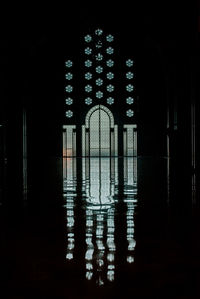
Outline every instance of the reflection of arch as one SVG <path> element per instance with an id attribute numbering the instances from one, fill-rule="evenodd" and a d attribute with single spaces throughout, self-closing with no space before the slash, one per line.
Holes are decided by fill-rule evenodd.
<path id="1" fill-rule="evenodd" d="M 112 113 L 106 106 L 102 105 L 97 105 L 93 107 L 92 107 L 88 112 L 86 116 L 85 121 L 86 128 L 89 128 L 89 125 L 90 119 L 92 115 L 95 111 L 100 109 L 107 113 L 109 117 L 110 121 L 110 127 L 113 128 L 114 128 L 114 118 Z"/>

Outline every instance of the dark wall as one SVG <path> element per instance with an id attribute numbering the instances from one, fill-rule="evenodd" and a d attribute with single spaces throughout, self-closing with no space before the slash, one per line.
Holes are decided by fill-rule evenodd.
<path id="1" fill-rule="evenodd" d="M 121 39 L 121 53 L 134 53 L 137 61 L 137 90 L 139 99 L 137 111 L 138 118 L 139 156 L 165 156 L 169 154 L 176 160 L 175 166 L 186 174 L 191 166 L 191 100 L 197 104 L 196 135 L 199 125 L 199 104 L 197 100 L 199 96 L 199 85 L 197 81 L 198 69 L 195 63 L 199 63 L 198 54 L 199 41 L 197 31 L 196 4 L 176 6 L 168 1 L 162 1 L 162 5 L 156 6 L 151 3 L 147 5 L 133 3 L 133 7 L 122 6 L 118 4 L 107 6 L 86 5 L 78 9 L 68 6 L 65 10 L 53 8 L 44 12 L 40 10 L 29 9 L 26 13 L 16 14 L 14 18 L 5 11 L 5 21 L 1 20 L 0 64 L 1 88 L 0 119 L 4 126 L 1 148 L 1 154 L 7 173 L 7 187 L 10 200 L 15 202 L 17 197 L 19 201 L 23 192 L 22 135 L 22 119 L 23 111 L 27 111 L 28 173 L 28 182 L 30 190 L 38 200 L 48 202 L 50 197 L 54 200 L 52 194 L 56 195 L 58 191 L 52 183 L 56 180 L 61 192 L 61 180 L 60 176 L 62 165 L 56 158 L 62 156 L 62 137 L 64 82 L 64 59 L 75 53 L 79 54 L 79 35 L 83 30 L 97 26 L 102 26 L 118 33 Z M 167 133 L 170 139 L 170 153 L 167 152 Z M 174 117 L 177 113 L 177 129 L 174 130 Z M 43 195 L 39 196 L 37 191 L 38 185 Z M 167 125 L 167 111 L 169 111 L 169 122 Z M 197 144 L 199 149 L 199 140 L 197 134 Z M 45 200 L 43 194 L 47 194 Z"/>

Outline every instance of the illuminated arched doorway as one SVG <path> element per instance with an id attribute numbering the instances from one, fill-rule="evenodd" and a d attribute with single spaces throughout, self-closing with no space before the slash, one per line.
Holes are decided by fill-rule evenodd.
<path id="1" fill-rule="evenodd" d="M 82 155 L 88 157 L 88 156 L 93 157 L 104 157 L 113 156 L 117 155 L 117 142 L 115 142 L 117 137 L 117 127 L 114 123 L 114 118 L 112 112 L 108 108 L 103 105 L 97 105 L 90 109 L 86 116 L 85 120 L 85 124 L 82 128 Z"/>

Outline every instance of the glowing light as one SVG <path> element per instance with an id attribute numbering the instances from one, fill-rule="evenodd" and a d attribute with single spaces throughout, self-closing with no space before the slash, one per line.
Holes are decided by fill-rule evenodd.
<path id="1" fill-rule="evenodd" d="M 96 96 L 99 100 L 100 99 L 103 97 L 103 92 L 102 91 L 98 91 L 97 93 L 96 91 Z"/>
<path id="2" fill-rule="evenodd" d="M 71 93 L 73 90 L 73 86 L 72 85 L 68 85 L 65 87 L 65 91 L 69 93 Z"/>
<path id="3" fill-rule="evenodd" d="M 85 66 L 89 68 L 90 67 L 92 66 L 92 61 L 90 60 L 86 60 L 85 62 Z"/>
<path id="4" fill-rule="evenodd" d="M 112 282 L 113 280 L 114 282 L 114 271 L 113 270 L 109 270 L 107 273 L 107 279 Z"/>
<path id="5" fill-rule="evenodd" d="M 68 68 L 71 68 L 73 64 L 74 63 L 70 60 L 68 60 L 65 62 L 65 66 Z"/>
<path id="6" fill-rule="evenodd" d="M 95 44 L 97 45 L 95 45 L 97 49 L 103 48 L 102 47 L 102 42 L 100 40 Z"/>
<path id="7" fill-rule="evenodd" d="M 110 97 L 107 99 L 107 104 L 112 105 L 114 102 L 114 98 Z"/>
<path id="8" fill-rule="evenodd" d="M 90 55 L 92 53 L 92 49 L 88 47 L 87 48 L 86 47 L 84 51 L 86 55 Z"/>
<path id="9" fill-rule="evenodd" d="M 130 105 L 134 103 L 134 98 L 130 97 L 129 96 L 126 100 L 126 103 Z"/>
<path id="10" fill-rule="evenodd" d="M 111 264 L 109 266 L 108 264 L 108 269 L 111 270 L 115 269 L 115 265 Z"/>
<path id="11" fill-rule="evenodd" d="M 112 47 L 108 47 L 106 50 L 106 53 L 110 55 L 114 53 L 114 49 Z"/>
<path id="12" fill-rule="evenodd" d="M 107 258 L 107 259 L 109 262 L 113 262 L 114 260 L 114 254 L 112 253 L 108 253 Z"/>
<path id="13" fill-rule="evenodd" d="M 87 80 L 91 80 L 92 78 L 92 73 L 88 72 L 85 74 L 85 79 Z"/>
<path id="14" fill-rule="evenodd" d="M 110 34 L 106 36 L 106 38 L 107 42 L 113 42 L 114 38 L 114 36 Z"/>
<path id="15" fill-rule="evenodd" d="M 96 30 L 95 29 L 95 34 L 99 36 L 103 34 L 103 30 L 99 28 Z"/>
<path id="16" fill-rule="evenodd" d="M 134 261 L 134 257 L 130 256 L 127 257 L 127 262 L 129 263 L 133 263 Z"/>
<path id="17" fill-rule="evenodd" d="M 88 245 L 92 245 L 92 237 L 88 237 L 87 239 L 86 237 L 86 244 Z"/>
<path id="18" fill-rule="evenodd" d="M 67 112 L 65 113 L 67 118 L 71 118 L 73 116 L 73 112 L 71 110 L 67 110 L 69 111 L 65 111 Z"/>
<path id="19" fill-rule="evenodd" d="M 131 251 L 133 251 L 134 250 L 136 245 L 136 241 L 134 239 L 130 239 L 132 240 L 129 240 L 128 250 Z"/>
<path id="20" fill-rule="evenodd" d="M 72 210 L 67 210 L 67 216 L 74 216 L 74 211 Z"/>
<path id="21" fill-rule="evenodd" d="M 106 61 L 106 65 L 109 67 L 113 67 L 114 65 L 114 61 L 110 59 Z"/>
<path id="22" fill-rule="evenodd" d="M 88 227 L 92 227 L 93 225 L 93 220 L 88 219 L 86 222 L 86 226 Z"/>
<path id="23" fill-rule="evenodd" d="M 100 78 L 99 77 L 96 81 L 96 85 L 99 86 L 103 85 L 103 80 Z"/>
<path id="24" fill-rule="evenodd" d="M 106 74 L 107 79 L 112 80 L 114 78 L 114 74 L 111 72 L 110 72 Z"/>
<path id="25" fill-rule="evenodd" d="M 102 259 L 98 259 L 97 261 L 97 265 L 100 267 L 102 267 L 104 265 L 104 261 Z"/>
<path id="26" fill-rule="evenodd" d="M 68 217 L 67 220 L 67 227 L 73 227 L 74 225 L 74 221 L 75 223 L 74 218 L 75 217 Z"/>
<path id="27" fill-rule="evenodd" d="M 92 91 L 92 86 L 88 84 L 88 85 L 85 86 L 85 90 L 88 94 L 89 93 Z"/>
<path id="28" fill-rule="evenodd" d="M 109 84 L 106 88 L 108 92 L 113 92 L 114 90 L 114 86 L 111 84 Z"/>
<path id="29" fill-rule="evenodd" d="M 86 269 L 88 270 L 92 270 L 93 269 L 93 265 L 90 263 L 86 263 Z"/>
<path id="30" fill-rule="evenodd" d="M 87 260 L 92 260 L 94 249 L 89 249 L 86 251 L 85 258 Z"/>
<path id="31" fill-rule="evenodd" d="M 67 247 L 68 250 L 70 250 L 74 249 L 74 243 L 69 243 Z"/>
<path id="32" fill-rule="evenodd" d="M 85 104 L 89 105 L 92 104 L 92 99 L 89 97 L 88 96 L 85 100 Z"/>
<path id="33" fill-rule="evenodd" d="M 87 271 L 86 274 L 86 278 L 87 280 L 91 280 L 93 275 L 94 274 L 90 271 Z"/>
<path id="34" fill-rule="evenodd" d="M 126 111 L 126 115 L 129 117 L 133 117 L 134 113 L 133 110 L 130 109 Z"/>
<path id="35" fill-rule="evenodd" d="M 66 258 L 66 259 L 71 260 L 73 259 L 73 254 L 71 253 L 67 253 Z"/>
<path id="36" fill-rule="evenodd" d="M 126 87 L 126 89 L 128 92 L 132 92 L 134 90 L 134 86 L 132 84 L 128 84 Z"/>
<path id="37" fill-rule="evenodd" d="M 96 69 L 97 74 L 98 73 L 102 73 L 103 71 L 103 67 L 101 66 L 97 66 Z"/>
<path id="38" fill-rule="evenodd" d="M 65 77 L 67 81 L 68 80 L 72 80 L 73 76 L 73 74 L 71 73 L 66 73 Z"/>
<path id="39" fill-rule="evenodd" d="M 68 97 L 65 101 L 66 105 L 72 105 L 73 103 L 73 99 L 69 97 L 69 99 Z"/>
<path id="40" fill-rule="evenodd" d="M 85 42 L 89 43 L 90 41 L 91 43 L 92 39 L 91 34 L 90 36 L 89 34 L 84 37 Z"/>
<path id="41" fill-rule="evenodd" d="M 95 57 L 97 61 L 102 61 L 103 59 L 103 55 L 100 53 L 98 53 Z"/>
<path id="42" fill-rule="evenodd" d="M 128 67 L 132 67 L 134 62 L 133 61 L 132 59 L 128 59 L 127 61 L 126 59 L 126 66 Z"/>
<path id="43" fill-rule="evenodd" d="M 100 287 L 101 286 L 104 285 L 104 281 L 100 278 L 102 277 L 99 277 L 97 283 Z"/>
<path id="44" fill-rule="evenodd" d="M 134 76 L 135 75 L 131 72 L 127 72 L 126 75 L 127 80 L 128 79 L 132 79 Z"/>

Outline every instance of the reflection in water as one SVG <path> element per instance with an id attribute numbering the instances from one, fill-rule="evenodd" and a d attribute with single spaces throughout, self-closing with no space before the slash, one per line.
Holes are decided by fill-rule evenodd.
<path id="1" fill-rule="evenodd" d="M 137 159 L 129 157 L 124 159 L 124 166 L 122 170 L 118 169 L 118 158 L 82 158 L 83 165 L 82 178 L 82 200 L 84 200 L 85 220 L 85 244 L 82 245 L 82 249 L 85 245 L 85 276 L 87 280 L 93 280 L 100 286 L 106 282 L 113 282 L 115 278 L 116 264 L 116 255 L 118 251 L 115 240 L 116 236 L 116 222 L 119 216 L 123 215 L 123 229 L 119 231 L 121 235 L 126 226 L 126 235 L 122 236 L 125 244 L 127 244 L 126 253 L 126 263 L 134 263 L 134 252 L 136 244 L 134 236 L 134 212 L 137 202 L 136 198 L 137 190 Z M 75 207 L 82 205 L 80 198 L 78 200 L 76 189 L 77 189 L 76 168 L 76 158 L 69 159 L 64 159 L 64 196 L 66 201 L 67 227 L 67 248 L 66 259 L 71 261 L 74 257 L 74 250 L 76 237 L 75 232 L 75 219 L 74 217 Z M 119 195 L 119 185 L 123 185 L 123 194 Z M 119 182 L 120 170 L 123 174 L 123 182 Z M 123 207 L 123 212 L 117 210 L 119 205 Z M 77 232 L 80 227 L 76 227 Z"/>

